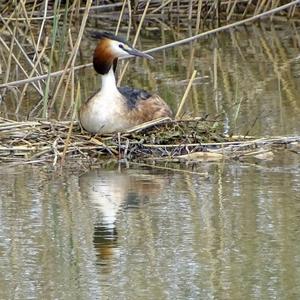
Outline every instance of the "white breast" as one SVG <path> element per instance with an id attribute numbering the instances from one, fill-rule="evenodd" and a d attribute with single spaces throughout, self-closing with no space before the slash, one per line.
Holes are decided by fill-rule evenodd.
<path id="1" fill-rule="evenodd" d="M 102 77 L 102 87 L 100 91 L 96 94 L 84 105 L 80 111 L 80 121 L 84 129 L 90 132 L 95 133 L 110 133 L 114 132 L 123 131 L 131 126 L 126 118 L 127 106 L 123 97 L 117 88 L 114 73 L 112 67 L 109 72 Z"/>
<path id="2" fill-rule="evenodd" d="M 96 133 L 109 133 L 121 131 L 130 127 L 129 123 L 124 117 L 124 110 L 126 107 L 123 98 L 121 94 L 115 94 L 111 93 L 110 95 L 103 94 L 100 90 L 91 100 L 90 98 L 88 108 L 84 113 L 81 114 L 81 123 L 85 130 Z"/>

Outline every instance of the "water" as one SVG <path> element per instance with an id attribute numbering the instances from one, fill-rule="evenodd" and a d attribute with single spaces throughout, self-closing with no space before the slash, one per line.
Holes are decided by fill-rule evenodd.
<path id="1" fill-rule="evenodd" d="M 300 164 L 299 149 L 296 145 L 293 151 L 287 149 L 275 151 L 273 161 L 264 161 L 253 159 L 186 166 L 166 165 L 183 171 L 171 171 L 134 165 L 117 165 L 89 170 L 79 167 L 58 171 L 49 166 L 40 167 L 36 166 L 2 167 L 0 173 L 0 299 L 218 299 L 300 299 Z M 191 115 L 223 114 L 225 127 L 229 132 L 260 135 L 299 134 L 299 57 L 298 24 L 288 22 L 244 27 L 187 45 L 155 54 L 156 63 L 138 60 L 130 65 L 124 83 L 142 87 L 159 92 L 175 110 L 181 98 L 192 70 L 197 68 L 198 76 L 192 88 L 186 110 Z M 91 69 L 83 71 L 80 81 L 84 96 L 93 93 L 100 83 Z M 143 38 L 143 49 L 158 46 L 157 31 Z M 161 43 L 170 42 L 175 34 L 167 30 L 162 36 Z M 15 108 L 6 102 L 7 118 L 13 114 Z M 27 115 L 32 107 L 25 100 L 22 114 Z M 82 56 L 82 63 L 91 61 L 87 50 Z M 85 49 L 92 49 L 93 41 L 86 40 Z M 208 172 L 208 178 L 197 173 Z"/>
<path id="2" fill-rule="evenodd" d="M 277 155 L 273 162 L 252 164 L 234 163 L 202 165 L 209 174 L 208 178 L 193 174 L 123 166 L 92 170 L 82 173 L 69 171 L 62 174 L 45 168 L 31 167 L 16 167 L 1 171 L 0 204 L 0 299 L 212 299 L 298 299 L 300 292 L 300 190 L 299 157 L 295 154 L 286 156 Z"/>

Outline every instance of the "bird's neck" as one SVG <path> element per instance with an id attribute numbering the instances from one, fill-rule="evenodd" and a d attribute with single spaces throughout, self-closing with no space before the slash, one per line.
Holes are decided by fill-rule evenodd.
<path id="1" fill-rule="evenodd" d="M 112 66 L 109 71 L 109 72 L 103 75 L 102 76 L 102 84 L 101 93 L 107 94 L 111 94 L 115 92 L 119 92 L 118 91 L 116 83 L 116 80 L 114 72 L 113 66 Z"/>

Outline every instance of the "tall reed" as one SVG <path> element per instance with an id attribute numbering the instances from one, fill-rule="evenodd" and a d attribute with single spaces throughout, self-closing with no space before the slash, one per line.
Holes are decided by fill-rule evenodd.
<path id="1" fill-rule="evenodd" d="M 17 115 L 24 113 L 28 116 L 34 116 L 68 118 L 73 114 L 74 103 L 78 88 L 76 71 L 92 64 L 79 65 L 80 44 L 83 39 L 84 31 L 87 26 L 92 26 L 87 16 L 92 16 L 98 12 L 102 12 L 98 19 L 101 28 L 116 32 L 127 31 L 127 38 L 130 39 L 135 18 L 139 21 L 133 45 L 137 42 L 147 23 L 151 25 L 151 19 L 155 18 L 170 28 L 166 23 L 176 20 L 176 24 L 183 29 L 191 27 L 188 37 L 174 31 L 174 35 L 177 41 L 169 44 L 163 41 L 162 45 L 147 52 L 161 51 L 173 47 L 247 23 L 254 22 L 268 16 L 276 17 L 274 13 L 280 13 L 291 19 L 299 16 L 299 1 L 273 1 L 265 0 L 261 1 L 241 0 L 219 1 L 204 0 L 152 1 L 148 0 L 138 1 L 136 6 L 129 0 L 117 2 L 109 1 L 104 5 L 97 5 L 91 0 L 84 1 L 78 0 L 71 1 L 53 0 L 24 0 L 20 1 L 8 1 L 0 4 L 0 60 L 0 99 L 8 106 L 13 108 L 12 112 Z M 214 59 L 215 83 L 218 83 L 218 67 L 215 53 Z M 194 51 L 192 51 L 190 59 L 187 64 L 190 70 L 194 69 L 193 61 Z M 126 70 L 126 64 L 119 79 L 122 80 Z M 203 31 L 207 24 L 212 30 Z M 187 71 L 187 78 L 191 77 L 191 72 Z M 26 108 L 31 105 L 31 109 Z"/>

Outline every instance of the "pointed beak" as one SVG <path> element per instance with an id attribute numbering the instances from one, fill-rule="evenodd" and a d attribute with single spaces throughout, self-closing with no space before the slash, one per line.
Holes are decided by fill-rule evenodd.
<path id="1" fill-rule="evenodd" d="M 132 48 L 130 49 L 126 49 L 127 52 L 131 55 L 145 58 L 150 59 L 154 59 L 151 55 L 144 53 L 136 49 Z"/>

